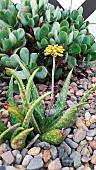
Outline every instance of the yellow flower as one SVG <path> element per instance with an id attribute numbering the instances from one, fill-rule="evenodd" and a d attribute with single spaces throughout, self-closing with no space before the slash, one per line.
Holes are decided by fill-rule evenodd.
<path id="1" fill-rule="evenodd" d="M 63 57 L 63 54 L 64 50 L 62 46 L 54 45 L 55 46 L 49 45 L 48 44 L 48 48 L 47 46 L 44 52 L 44 55 L 47 56 L 48 55 L 52 55 L 53 57 L 57 57 L 58 56 Z"/>

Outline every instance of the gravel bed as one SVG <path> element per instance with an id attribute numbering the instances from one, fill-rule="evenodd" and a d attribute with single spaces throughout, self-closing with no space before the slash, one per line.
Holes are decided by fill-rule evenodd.
<path id="1" fill-rule="evenodd" d="M 59 146 L 55 146 L 48 144 L 50 143 L 42 142 L 38 139 L 29 147 L 31 148 L 24 148 L 24 149 L 20 151 L 11 149 L 8 141 L 7 141 L 1 145 L 0 146 L 0 170 L 96 170 L 96 90 L 94 93 L 90 95 L 88 99 L 88 103 L 84 106 L 83 110 L 81 110 L 80 114 L 72 128 L 67 129 L 68 136 L 66 138 Z M 68 95 L 67 99 L 66 108 L 70 107 L 76 104 L 88 89 L 90 89 L 95 83 L 96 85 L 96 67 L 95 70 L 86 70 L 88 76 L 79 79 L 72 77 L 70 86 L 68 91 Z M 4 82 L 0 84 L 0 102 L 6 102 L 6 101 L 8 86 L 5 81 Z M 0 118 L 1 118 L 3 122 L 7 125 L 9 122 L 9 115 L 7 111 L 3 111 Z M 49 116 L 53 114 L 55 110 L 48 111 L 47 105 L 50 104 L 50 98 L 47 97 L 45 100 L 45 105 L 46 113 Z M 63 80 L 59 80 L 55 87 L 59 87 L 56 90 L 56 98 L 57 98 L 61 89 L 63 84 Z M 38 84 L 38 88 L 40 93 L 45 92 L 50 86 Z M 16 95 L 15 98 L 16 99 L 20 96 Z"/>

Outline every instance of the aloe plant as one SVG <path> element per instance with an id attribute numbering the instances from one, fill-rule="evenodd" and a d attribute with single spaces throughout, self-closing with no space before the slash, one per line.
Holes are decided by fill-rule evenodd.
<path id="1" fill-rule="evenodd" d="M 12 135 L 10 132 L 10 142 L 13 149 L 22 149 L 26 144 L 26 139 L 29 134 L 33 138 L 36 134 L 40 134 L 40 138 L 42 141 L 46 141 L 50 143 L 50 144 L 54 144 L 56 145 L 63 141 L 66 136 L 65 132 L 64 134 L 64 129 L 71 127 L 74 123 L 79 114 L 79 112 L 82 108 L 88 98 L 89 95 L 96 89 L 96 85 L 92 88 L 83 96 L 78 104 L 68 109 L 63 112 L 65 107 L 67 95 L 68 87 L 69 87 L 72 70 L 70 72 L 68 76 L 67 77 L 61 92 L 56 102 L 53 107 L 56 113 L 52 116 L 48 118 L 45 117 L 44 110 L 41 102 L 46 96 L 51 94 L 51 92 L 48 92 L 41 96 L 39 96 L 37 89 L 33 81 L 34 77 L 39 70 L 41 68 L 37 68 L 31 76 L 29 72 L 23 64 L 19 61 L 23 70 L 28 77 L 27 78 L 27 82 L 26 89 L 22 81 L 19 76 L 17 71 L 9 68 L 6 69 L 8 73 L 10 73 L 12 76 L 9 87 L 9 98 L 8 100 L 9 104 L 3 104 L 6 109 L 10 112 L 11 118 L 10 120 L 12 125 L 11 129 L 7 129 L 2 122 L 2 128 L 0 128 L 0 140 L 1 144 L 7 137 L 6 133 L 7 135 L 11 130 L 12 128 L 17 127 L 14 131 Z M 13 78 L 15 78 L 18 84 L 19 89 L 21 98 L 20 103 L 22 103 L 23 108 L 21 112 L 17 105 L 14 101 L 13 94 Z"/>

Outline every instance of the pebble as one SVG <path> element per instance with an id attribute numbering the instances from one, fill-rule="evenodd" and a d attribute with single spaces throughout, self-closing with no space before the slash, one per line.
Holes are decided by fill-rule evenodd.
<path id="1" fill-rule="evenodd" d="M 71 107 L 75 105 L 74 102 L 70 101 L 72 100 L 67 100 L 67 103 L 68 107 Z"/>
<path id="2" fill-rule="evenodd" d="M 20 151 L 18 150 L 13 150 L 12 153 L 15 158 L 17 154 L 20 154 Z"/>
<path id="3" fill-rule="evenodd" d="M 96 147 L 96 141 L 94 139 L 93 141 L 91 141 L 88 143 L 95 151 Z"/>
<path id="4" fill-rule="evenodd" d="M 14 158 L 12 153 L 10 152 L 12 151 L 8 151 L 2 154 L 1 155 L 2 159 L 8 164 L 10 165 L 14 162 Z"/>
<path id="5" fill-rule="evenodd" d="M 43 167 L 44 163 L 42 159 L 39 157 L 34 157 L 30 162 L 28 166 L 27 165 L 27 170 L 37 170 Z"/>
<path id="6" fill-rule="evenodd" d="M 64 149 L 60 147 L 58 147 L 58 156 L 61 160 L 62 158 L 63 157 L 65 153 L 64 154 Z"/>
<path id="7" fill-rule="evenodd" d="M 27 167 L 29 163 L 32 159 L 33 157 L 29 155 L 26 155 L 23 160 L 22 163 L 23 166 L 26 167 Z"/>
<path id="8" fill-rule="evenodd" d="M 96 165 L 96 154 L 94 154 L 91 158 L 91 162 L 92 164 Z"/>
<path id="9" fill-rule="evenodd" d="M 92 115 L 90 121 L 92 123 L 96 123 L 96 115 Z"/>
<path id="10" fill-rule="evenodd" d="M 86 138 L 88 141 L 92 141 L 93 139 L 93 137 L 86 136 Z"/>
<path id="11" fill-rule="evenodd" d="M 62 156 L 62 160 L 60 161 L 62 161 L 62 165 L 65 167 L 69 166 L 70 168 L 72 166 L 74 161 L 65 154 L 63 158 Z"/>
<path id="12" fill-rule="evenodd" d="M 48 166 L 48 170 L 61 170 L 61 166 L 62 168 L 60 161 L 59 157 L 58 159 L 57 157 L 55 160 L 51 162 Z"/>
<path id="13" fill-rule="evenodd" d="M 21 154 L 17 154 L 16 156 L 15 163 L 19 165 L 21 163 L 22 159 L 22 155 Z"/>
<path id="14" fill-rule="evenodd" d="M 50 150 L 44 150 L 43 157 L 44 162 L 47 163 L 50 159 L 51 157 Z"/>
<path id="15" fill-rule="evenodd" d="M 83 90 L 79 90 L 76 92 L 76 96 L 83 96 L 84 92 Z"/>
<path id="16" fill-rule="evenodd" d="M 0 167 L 1 169 L 0 170 L 17 170 L 15 167 L 11 166 L 2 166 Z"/>
<path id="17" fill-rule="evenodd" d="M 90 109 L 90 104 L 85 104 L 84 107 L 86 110 L 89 109 Z"/>
<path id="18" fill-rule="evenodd" d="M 3 152 L 6 152 L 11 150 L 9 146 L 5 143 L 4 144 L 3 142 L 2 147 Z"/>
<path id="19" fill-rule="evenodd" d="M 81 155 L 86 156 L 90 156 L 90 152 L 89 152 L 88 148 L 84 147 L 81 152 Z"/>
<path id="20" fill-rule="evenodd" d="M 28 149 L 27 148 L 23 148 L 21 152 L 21 154 L 24 158 L 25 157 L 28 151 Z"/>
<path id="21" fill-rule="evenodd" d="M 66 142 L 62 142 L 60 145 L 60 147 L 64 149 L 64 150 L 69 156 L 71 153 L 71 149 L 67 144 Z"/>
<path id="22" fill-rule="evenodd" d="M 81 161 L 85 163 L 89 162 L 91 158 L 87 156 L 82 156 Z"/>
<path id="23" fill-rule="evenodd" d="M 32 148 L 28 151 L 28 153 L 29 155 L 34 156 L 38 155 L 40 153 L 41 149 L 40 147 L 34 147 Z"/>
<path id="24" fill-rule="evenodd" d="M 71 139 L 67 138 L 66 137 L 65 141 L 72 149 L 76 149 L 78 146 L 78 144 Z"/>
<path id="25" fill-rule="evenodd" d="M 84 123 L 83 123 L 82 119 L 78 117 L 76 121 L 76 126 L 79 128 L 83 128 L 83 130 L 88 131 L 88 129 Z"/>
<path id="26" fill-rule="evenodd" d="M 80 128 L 81 129 L 76 129 L 78 130 L 74 133 L 73 138 L 73 140 L 77 143 L 78 143 L 83 140 L 86 136 L 86 131 L 84 131 L 84 130 Z"/>
<path id="27" fill-rule="evenodd" d="M 79 152 L 75 151 L 71 153 L 73 154 L 70 155 L 70 159 L 71 157 L 74 161 L 74 167 L 77 168 L 81 166 L 81 154 Z"/>
<path id="28" fill-rule="evenodd" d="M 41 148 L 46 150 L 51 148 L 50 144 L 46 142 L 41 142 L 37 144 L 39 145 L 38 146 L 42 147 Z"/>
<path id="29" fill-rule="evenodd" d="M 69 167 L 65 167 L 60 170 L 70 170 Z"/>
<path id="30" fill-rule="evenodd" d="M 84 170 L 84 166 L 82 165 L 76 170 Z"/>
<path id="31" fill-rule="evenodd" d="M 89 121 L 91 117 L 91 114 L 88 112 L 86 112 L 85 115 L 85 119 Z"/>
<path id="32" fill-rule="evenodd" d="M 72 102 L 77 101 L 77 97 L 72 95 L 71 98 L 71 100 Z"/>
<path id="33" fill-rule="evenodd" d="M 87 136 L 91 137 L 96 136 L 96 128 L 92 129 L 94 130 L 90 130 L 87 132 Z"/>
<path id="34" fill-rule="evenodd" d="M 2 160 L 0 160 L 0 167 L 3 163 Z"/>
<path id="35" fill-rule="evenodd" d="M 50 150 L 51 156 L 53 160 L 56 159 L 58 153 L 57 152 L 57 148 L 53 145 L 52 144 Z"/>

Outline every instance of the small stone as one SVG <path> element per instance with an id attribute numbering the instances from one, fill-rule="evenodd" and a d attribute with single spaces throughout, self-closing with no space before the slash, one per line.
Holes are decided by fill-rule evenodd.
<path id="1" fill-rule="evenodd" d="M 51 148 L 50 144 L 46 142 L 41 142 L 37 144 L 39 145 L 37 146 L 39 146 L 43 149 L 47 150 Z"/>
<path id="2" fill-rule="evenodd" d="M 27 165 L 27 170 L 37 170 L 43 167 L 44 164 L 42 159 L 39 157 L 34 157 L 30 162 L 28 166 Z M 51 170 L 52 170 L 52 169 L 51 168 Z"/>
<path id="3" fill-rule="evenodd" d="M 64 150 L 69 156 L 71 153 L 71 148 L 66 144 L 68 143 L 62 142 L 60 145 L 60 147 L 64 149 Z"/>
<path id="4" fill-rule="evenodd" d="M 76 170 L 85 170 L 83 165 L 81 166 Z"/>
<path id="5" fill-rule="evenodd" d="M 50 151 L 52 159 L 56 159 L 57 155 L 57 148 L 53 145 L 51 145 L 51 147 Z"/>
<path id="6" fill-rule="evenodd" d="M 78 144 L 71 139 L 67 138 L 66 137 L 65 141 L 72 149 L 76 149 L 78 146 Z"/>
<path id="7" fill-rule="evenodd" d="M 85 118 L 86 120 L 90 120 L 91 116 L 92 115 L 88 112 L 85 113 Z"/>
<path id="8" fill-rule="evenodd" d="M 85 104 L 84 107 L 86 109 L 90 109 L 90 104 Z"/>
<path id="9" fill-rule="evenodd" d="M 3 152 L 3 149 L 1 144 L 0 147 L 0 156 Z"/>
<path id="10" fill-rule="evenodd" d="M 96 141 L 94 139 L 93 141 L 91 141 L 88 143 L 95 151 L 96 147 Z"/>
<path id="11" fill-rule="evenodd" d="M 35 156 L 39 154 L 41 150 L 41 148 L 39 147 L 34 147 L 32 148 L 28 151 L 29 156 L 30 155 Z"/>
<path id="12" fill-rule="evenodd" d="M 22 155 L 21 154 L 17 154 L 16 157 L 15 163 L 19 165 L 21 163 L 22 159 Z"/>
<path id="13" fill-rule="evenodd" d="M 70 101 L 72 100 L 67 100 L 67 103 L 68 107 L 71 107 L 75 105 L 74 102 Z"/>
<path id="14" fill-rule="evenodd" d="M 20 154 L 20 151 L 18 150 L 13 150 L 12 153 L 15 158 L 17 154 Z"/>
<path id="15" fill-rule="evenodd" d="M 25 167 L 24 167 L 21 165 L 15 165 L 16 169 L 17 170 L 26 170 Z"/>
<path id="16" fill-rule="evenodd" d="M 92 141 L 93 139 L 93 137 L 86 136 L 86 138 L 88 141 Z"/>
<path id="17" fill-rule="evenodd" d="M 91 137 L 96 136 L 96 128 L 92 129 L 94 130 L 90 130 L 87 132 L 87 136 Z"/>
<path id="18" fill-rule="evenodd" d="M 90 129 L 92 129 L 96 128 L 96 123 L 93 123 L 90 125 Z"/>
<path id="19" fill-rule="evenodd" d="M 81 166 L 81 154 L 79 152 L 75 151 L 70 155 L 70 158 L 74 160 L 74 167 L 77 168 Z"/>
<path id="20" fill-rule="evenodd" d="M 78 117 L 76 121 L 76 126 L 79 128 L 83 128 L 83 130 L 88 131 L 88 129 L 84 123 L 83 123 L 82 119 Z"/>
<path id="21" fill-rule="evenodd" d="M 3 152 L 6 152 L 11 150 L 9 146 L 5 143 L 3 143 L 2 146 Z"/>
<path id="22" fill-rule="evenodd" d="M 90 154 L 89 150 L 85 147 L 84 147 L 81 152 L 81 155 L 86 156 L 90 156 Z"/>
<path id="23" fill-rule="evenodd" d="M 96 154 L 94 154 L 91 158 L 91 162 L 92 164 L 96 165 Z"/>
<path id="24" fill-rule="evenodd" d="M 24 158 L 28 152 L 28 149 L 27 148 L 23 148 L 21 152 L 21 154 Z"/>
<path id="25" fill-rule="evenodd" d="M 59 158 L 56 158 L 55 160 L 51 162 L 48 166 L 48 170 L 61 170 L 61 166 L 62 168 Z"/>
<path id="26" fill-rule="evenodd" d="M 74 161 L 65 154 L 63 158 L 62 156 L 62 165 L 65 167 L 69 166 L 70 168 L 72 166 Z"/>
<path id="27" fill-rule="evenodd" d="M 17 170 L 15 167 L 11 166 L 5 166 L 5 169 L 0 169 L 3 170 Z M 2 168 L 2 167 L 1 166 L 1 168 Z"/>
<path id="28" fill-rule="evenodd" d="M 3 163 L 2 160 L 0 160 L 0 167 Z"/>
<path id="29" fill-rule="evenodd" d="M 81 161 L 85 163 L 86 163 L 90 161 L 90 157 L 86 156 L 82 156 Z"/>
<path id="30" fill-rule="evenodd" d="M 44 150 L 43 157 L 44 162 L 47 163 L 50 159 L 51 157 L 50 150 Z"/>
<path id="31" fill-rule="evenodd" d="M 72 95 L 71 98 L 71 100 L 72 102 L 77 101 L 77 97 Z"/>
<path id="32" fill-rule="evenodd" d="M 84 92 L 83 90 L 79 90 L 76 92 L 76 96 L 83 96 Z"/>
<path id="33" fill-rule="evenodd" d="M 92 115 L 90 121 L 92 123 L 96 123 L 96 115 Z"/>
<path id="34" fill-rule="evenodd" d="M 84 130 L 80 128 L 81 129 L 79 129 L 75 132 L 73 136 L 73 140 L 78 143 L 83 140 L 86 136 L 86 131 L 84 131 Z"/>
<path id="35" fill-rule="evenodd" d="M 11 152 L 12 151 L 8 151 L 2 154 L 1 155 L 2 159 L 8 164 L 10 165 L 14 162 L 14 158 Z"/>
<path id="36" fill-rule="evenodd" d="M 96 77 L 92 77 L 92 80 L 90 80 L 94 83 L 96 83 Z"/>
<path id="37" fill-rule="evenodd" d="M 64 149 L 60 147 L 58 147 L 58 156 L 60 159 L 64 156 L 65 152 L 64 154 Z"/>
<path id="38" fill-rule="evenodd" d="M 32 156 L 28 155 L 26 155 L 23 160 L 22 163 L 23 166 L 26 167 L 27 167 L 29 163 L 32 159 Z"/>

